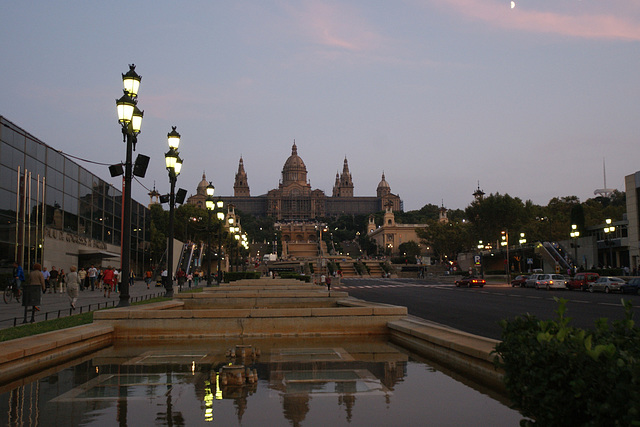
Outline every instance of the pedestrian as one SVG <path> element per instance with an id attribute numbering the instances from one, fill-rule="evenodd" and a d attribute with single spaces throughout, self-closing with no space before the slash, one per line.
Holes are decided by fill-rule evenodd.
<path id="1" fill-rule="evenodd" d="M 133 270 L 130 271 L 129 284 L 131 286 L 133 286 L 135 281 L 135 274 Z"/>
<path id="2" fill-rule="evenodd" d="M 49 293 L 55 293 L 56 291 L 58 281 L 58 277 L 59 273 L 56 268 L 55 266 L 52 266 L 49 276 Z"/>
<path id="3" fill-rule="evenodd" d="M 78 272 L 78 277 L 80 282 L 79 289 L 83 292 L 86 286 L 86 281 L 87 273 L 83 266 Z"/>
<path id="4" fill-rule="evenodd" d="M 46 286 L 44 276 L 41 270 L 42 266 L 38 263 L 35 263 L 32 270 L 29 275 L 28 282 L 29 285 L 40 285 L 35 289 L 43 293 L 46 291 Z M 32 322 L 34 318 L 35 310 L 40 311 L 39 306 L 33 306 L 32 313 Z M 40 295 L 37 295 L 37 299 L 35 295 L 32 297 L 37 300 L 40 300 Z M 26 319 L 26 307 L 25 309 L 25 321 Z"/>
<path id="5" fill-rule="evenodd" d="M 15 287 L 14 289 L 17 295 L 21 288 L 22 283 L 26 280 L 25 279 L 23 268 L 16 262 L 14 262 L 13 265 L 13 278 Z"/>
<path id="6" fill-rule="evenodd" d="M 180 268 L 176 274 L 179 288 L 181 291 L 184 284 L 186 277 L 185 271 L 181 268 Z"/>
<path id="7" fill-rule="evenodd" d="M 192 286 L 193 276 L 193 274 L 189 273 L 187 276 L 188 284 L 189 288 L 193 287 Z"/>
<path id="8" fill-rule="evenodd" d="M 119 288 L 119 282 L 121 282 L 121 272 L 116 268 L 114 268 L 113 275 L 113 282 L 111 288 L 112 291 L 118 292 Z"/>
<path id="9" fill-rule="evenodd" d="M 326 281 L 328 292 L 330 292 L 331 288 L 331 278 L 332 277 L 328 276 L 326 277 Z"/>
<path id="10" fill-rule="evenodd" d="M 66 274 L 64 270 L 65 269 L 60 269 L 60 271 L 58 277 L 58 289 L 59 293 L 63 293 L 65 290 L 66 278 Z"/>
<path id="11" fill-rule="evenodd" d="M 114 273 L 111 266 L 109 265 L 106 270 L 105 269 L 102 273 L 103 287 L 104 293 L 104 297 L 110 297 L 111 290 L 113 285 Z"/>
<path id="12" fill-rule="evenodd" d="M 90 284 L 92 292 L 93 291 L 95 290 L 95 285 L 97 277 L 97 270 L 94 266 L 93 264 L 92 264 L 87 273 L 87 277 L 88 277 Z"/>
<path id="13" fill-rule="evenodd" d="M 45 289 L 49 287 L 50 285 L 50 273 L 45 266 L 43 269 L 42 267 L 42 272 L 45 282 Z"/>
<path id="14" fill-rule="evenodd" d="M 321 287 L 322 286 L 324 287 L 326 283 L 326 277 L 323 273 L 320 278 Z"/>
<path id="15" fill-rule="evenodd" d="M 194 282 L 194 286 L 197 287 L 198 285 L 200 274 L 199 270 L 198 272 L 197 270 L 194 276 L 193 275 Z"/>
<path id="16" fill-rule="evenodd" d="M 80 285 L 82 282 L 78 273 L 77 272 L 77 266 L 72 266 L 69 268 L 70 272 L 67 276 L 67 287 L 66 291 L 69 298 L 72 309 L 75 310 L 78 297 L 79 293 Z"/>
<path id="17" fill-rule="evenodd" d="M 166 268 L 164 268 L 161 273 L 161 278 L 162 284 L 165 288 L 169 285 L 167 285 L 168 281 L 168 272 Z"/>
<path id="18" fill-rule="evenodd" d="M 145 281 L 148 289 L 150 288 L 150 284 L 152 280 L 152 276 L 153 274 L 151 269 L 147 269 L 145 273 Z"/>

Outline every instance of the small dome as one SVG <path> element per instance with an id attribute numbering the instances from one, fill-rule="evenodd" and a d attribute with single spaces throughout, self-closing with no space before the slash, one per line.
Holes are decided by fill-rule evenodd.
<path id="1" fill-rule="evenodd" d="M 283 168 L 283 171 L 292 170 L 306 170 L 306 166 L 301 158 L 297 155 L 297 147 L 294 141 L 292 149 L 292 153 L 290 157 L 286 161 Z"/>
<path id="2" fill-rule="evenodd" d="M 200 183 L 198 184 L 197 189 L 197 194 L 206 194 L 206 189 L 209 184 L 210 183 L 206 180 L 206 176 L 204 172 L 203 171 L 202 179 Z"/>
<path id="3" fill-rule="evenodd" d="M 382 174 L 382 178 L 379 184 L 378 183 L 378 188 L 390 188 L 390 186 L 388 183 L 385 178 L 385 174 L 383 172 Z"/>

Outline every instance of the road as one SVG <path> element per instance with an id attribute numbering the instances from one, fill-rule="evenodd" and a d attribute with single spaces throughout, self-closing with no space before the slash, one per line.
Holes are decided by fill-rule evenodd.
<path id="1" fill-rule="evenodd" d="M 475 334 L 500 340 L 501 334 L 500 321 L 529 313 L 541 319 L 555 319 L 557 304 L 553 297 L 558 297 L 568 299 L 566 316 L 572 318 L 571 324 L 583 328 L 592 328 L 597 318 L 604 317 L 612 320 L 623 318 L 624 312 L 621 303 L 622 295 L 563 290 L 542 290 L 515 288 L 502 284 L 489 284 L 482 288 L 457 288 L 450 279 L 384 279 L 344 278 L 339 286 L 332 286 L 332 290 L 347 291 L 351 296 L 365 300 L 403 306 L 407 307 L 409 314 L 415 316 Z M 624 299 L 631 299 L 636 313 L 640 307 L 640 295 L 624 295 Z"/>

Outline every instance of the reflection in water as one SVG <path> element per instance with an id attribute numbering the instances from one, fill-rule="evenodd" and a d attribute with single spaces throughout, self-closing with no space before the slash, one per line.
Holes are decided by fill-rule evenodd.
<path id="1" fill-rule="evenodd" d="M 55 374 L 0 387 L 0 425 L 17 426 L 27 425 L 38 426 L 75 425 L 95 426 L 114 425 L 136 427 L 152 424 L 166 426 L 221 425 L 274 425 L 313 426 L 323 424 L 358 426 L 385 425 L 475 425 L 516 426 L 521 416 L 503 404 L 433 369 L 432 365 L 410 360 L 407 354 L 375 337 L 340 339 L 319 338 L 312 340 L 274 339 L 231 340 L 210 342 L 164 343 L 156 345 L 149 343 L 124 343 L 102 350 Z M 230 366 L 250 376 L 257 372 L 258 381 L 222 382 L 219 373 Z M 261 350 L 256 354 L 242 351 L 230 356 L 229 348 L 238 344 L 247 348 L 252 345 Z"/>

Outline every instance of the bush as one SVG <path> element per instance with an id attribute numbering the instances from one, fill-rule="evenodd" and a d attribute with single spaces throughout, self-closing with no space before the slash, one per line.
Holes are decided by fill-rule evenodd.
<path id="1" fill-rule="evenodd" d="M 295 279 L 306 282 L 310 282 L 312 277 L 308 275 L 304 275 L 294 272 L 281 272 L 282 273 L 279 273 L 280 277 L 286 279 Z"/>
<path id="2" fill-rule="evenodd" d="M 223 281 L 226 283 L 233 281 L 245 279 L 260 279 L 260 272 L 247 271 L 243 272 L 224 272 L 223 277 Z"/>
<path id="3" fill-rule="evenodd" d="M 392 257 L 391 259 L 391 263 L 396 264 L 416 264 L 417 260 L 413 257 L 407 257 L 401 256 L 403 257 Z"/>
<path id="4" fill-rule="evenodd" d="M 640 329 L 634 326 L 631 303 L 623 300 L 626 318 L 613 322 L 611 326 L 606 319 L 599 319 L 594 330 L 585 330 L 569 326 L 570 319 L 565 317 L 567 300 L 558 298 L 557 320 L 541 321 L 530 315 L 503 322 L 502 342 L 496 346 L 496 365 L 505 371 L 504 381 L 511 400 L 524 416 L 530 417 L 536 421 L 523 420 L 520 425 L 563 426 L 623 426 L 640 425 Z"/>

